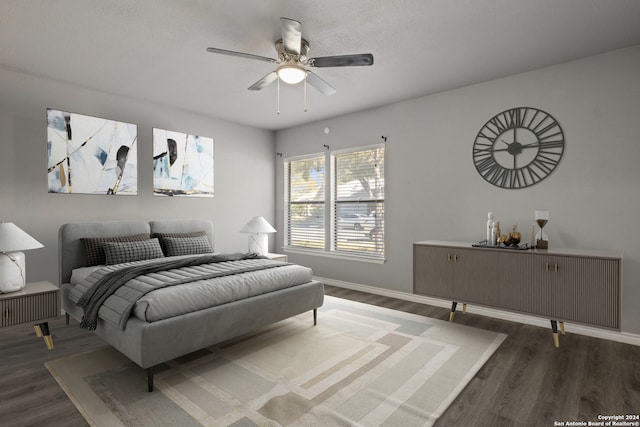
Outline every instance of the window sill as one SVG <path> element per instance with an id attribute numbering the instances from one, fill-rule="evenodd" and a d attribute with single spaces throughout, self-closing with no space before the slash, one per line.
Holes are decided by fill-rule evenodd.
<path id="1" fill-rule="evenodd" d="M 332 251 L 333 252 L 328 252 L 317 250 L 313 250 L 291 247 L 283 247 L 282 251 L 287 254 L 296 254 L 329 258 L 344 260 L 378 264 L 383 264 L 386 262 L 386 258 L 372 257 L 361 255 L 357 255 Z"/>

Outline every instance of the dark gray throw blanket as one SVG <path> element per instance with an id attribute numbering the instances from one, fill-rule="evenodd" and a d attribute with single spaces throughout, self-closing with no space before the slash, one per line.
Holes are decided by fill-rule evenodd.
<path id="1" fill-rule="evenodd" d="M 98 313 L 101 306 L 108 297 L 112 295 L 123 285 L 129 280 L 141 275 L 185 267 L 197 266 L 203 264 L 251 259 L 266 258 L 254 253 L 235 253 L 231 254 L 205 255 L 194 258 L 193 257 L 169 261 L 165 260 L 160 260 L 157 262 L 139 265 L 133 265 L 112 272 L 105 275 L 86 291 L 76 304 L 82 307 L 84 314 L 79 327 L 90 330 L 95 330 L 97 326 Z"/>

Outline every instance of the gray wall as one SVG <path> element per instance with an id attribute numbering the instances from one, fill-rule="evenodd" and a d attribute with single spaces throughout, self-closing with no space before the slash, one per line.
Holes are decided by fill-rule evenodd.
<path id="1" fill-rule="evenodd" d="M 640 167 L 640 50 L 639 46 L 501 79 L 402 102 L 380 108 L 281 131 L 276 134 L 276 151 L 283 153 L 283 158 L 324 151 L 323 143 L 334 149 L 380 143 L 382 134 L 388 138 L 386 153 L 386 205 L 385 209 L 387 261 L 382 265 L 289 253 L 290 260 L 311 266 L 317 276 L 408 293 L 412 291 L 412 242 L 431 239 L 466 241 L 477 241 L 484 238 L 488 210 L 494 211 L 504 230 L 515 223 L 528 241 L 535 209 L 550 209 L 551 219 L 546 229 L 552 247 L 621 251 L 623 255 L 623 331 L 640 333 L 640 248 L 638 235 Z M 471 150 L 475 136 L 486 121 L 503 110 L 521 106 L 537 107 L 550 113 L 559 121 L 565 133 L 566 149 L 560 165 L 547 179 L 528 189 L 506 190 L 492 186 L 478 175 L 472 163 Z M 283 229 L 283 162 L 277 161 L 276 228 Z M 283 247 L 283 234 L 277 235 L 276 248 Z M 328 135 L 323 132 L 326 126 L 332 130 Z"/>
<path id="2" fill-rule="evenodd" d="M 27 281 L 47 280 L 57 284 L 57 231 L 61 224 L 73 221 L 185 218 L 210 219 L 215 223 L 216 249 L 222 251 L 247 251 L 247 235 L 238 232 L 253 215 L 262 215 L 273 224 L 274 218 L 274 133 L 163 106 L 142 103 L 58 82 L 41 79 L 21 73 L 0 69 L 0 221 L 13 222 L 44 244 L 45 248 L 26 252 Z M 69 194 L 48 194 L 47 189 L 47 156 L 46 111 L 47 107 L 138 124 L 138 196 L 108 196 Z M 214 138 L 215 150 L 215 198 L 173 198 L 152 196 L 152 127 L 193 133 Z"/>
<path id="3" fill-rule="evenodd" d="M 279 132 L 275 136 L 275 150 L 287 157 L 324 151 L 323 143 L 336 149 L 380 143 L 382 135 L 388 137 L 386 168 L 387 204 L 385 208 L 387 260 L 383 265 L 292 254 L 289 259 L 311 266 L 317 276 L 404 292 L 412 292 L 411 242 L 429 239 L 472 241 L 483 238 L 487 211 L 492 210 L 505 227 L 517 223 L 525 237 L 529 234 L 535 208 L 549 208 L 552 217 L 547 229 L 553 247 L 617 250 L 624 254 L 623 287 L 623 330 L 640 334 L 640 248 L 636 243 L 640 200 L 638 196 L 640 148 L 640 46 L 336 118 Z M 42 242 L 46 248 L 27 252 L 28 280 L 57 280 L 57 228 L 68 221 L 170 218 L 209 218 L 215 222 L 217 250 L 245 250 L 247 237 L 237 232 L 252 215 L 262 215 L 279 229 L 284 226 L 282 160 L 274 155 L 274 133 L 158 105 L 146 104 L 0 68 L 0 220 L 14 222 Z M 139 131 L 139 195 L 134 197 L 47 194 L 46 178 L 46 107 L 136 123 Z M 536 106 L 556 116 L 566 133 L 566 152 L 558 169 L 546 180 L 525 190 L 500 190 L 479 178 L 471 161 L 471 147 L 477 131 L 494 114 L 514 106 Z M 196 133 L 215 138 L 215 195 L 214 199 L 171 199 L 152 196 L 151 132 L 153 127 Z M 275 250 L 283 246 L 282 233 L 277 233 Z"/>

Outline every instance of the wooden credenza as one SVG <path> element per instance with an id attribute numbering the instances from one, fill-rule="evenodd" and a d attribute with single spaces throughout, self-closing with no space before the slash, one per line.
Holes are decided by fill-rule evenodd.
<path id="1" fill-rule="evenodd" d="M 558 249 L 538 250 L 515 250 L 495 248 L 475 248 L 469 243 L 438 241 L 414 242 L 413 252 L 414 260 L 413 291 L 417 294 L 445 299 L 454 302 L 451 310 L 455 312 L 455 303 L 473 304 L 543 317 L 555 321 L 576 323 L 620 331 L 620 307 L 622 259 L 619 254 L 600 252 Z"/>

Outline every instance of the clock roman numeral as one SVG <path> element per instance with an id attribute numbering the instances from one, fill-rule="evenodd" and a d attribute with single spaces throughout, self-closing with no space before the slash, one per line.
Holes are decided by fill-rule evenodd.
<path id="1" fill-rule="evenodd" d="M 505 188 L 510 188 L 512 187 L 513 177 L 513 173 L 514 171 L 510 169 L 506 169 L 504 174 L 503 174 L 501 182 L 501 186 Z"/>
<path id="2" fill-rule="evenodd" d="M 540 122 L 534 126 L 529 129 L 537 135 L 539 139 L 545 138 L 544 134 L 546 133 L 555 127 L 559 129 L 559 125 L 549 115 L 545 115 Z M 545 136 L 549 138 L 549 135 Z"/>
<path id="3" fill-rule="evenodd" d="M 515 189 L 528 187 L 529 186 L 540 180 L 540 177 L 532 171 L 530 167 L 525 167 L 514 170 L 511 179 L 511 188 Z"/>
<path id="4" fill-rule="evenodd" d="M 509 128 L 505 114 L 504 113 L 499 115 L 492 118 L 487 124 L 487 126 L 490 124 L 494 126 L 497 130 L 496 135 L 496 137 L 501 134 L 505 132 Z"/>
<path id="5" fill-rule="evenodd" d="M 543 176 L 539 175 L 531 166 L 532 165 L 527 165 L 525 168 L 529 175 L 532 184 L 533 184 L 543 179 Z"/>
<path id="6" fill-rule="evenodd" d="M 487 150 L 491 151 L 495 143 L 482 141 L 482 140 L 478 138 L 482 138 L 479 134 L 473 146 L 474 150 L 478 150 L 482 151 Z"/>
<path id="7" fill-rule="evenodd" d="M 491 169 L 490 173 L 485 174 L 484 177 L 486 180 L 495 185 L 504 186 L 504 184 L 507 180 L 507 174 L 509 170 L 503 168 L 496 164 L 494 168 Z"/>
<path id="8" fill-rule="evenodd" d="M 514 189 L 517 188 L 521 188 L 526 186 L 526 180 L 523 174 L 521 169 L 510 169 L 505 175 L 505 179 L 503 179 L 503 186 Z M 508 186 L 507 184 L 508 181 Z"/>
<path id="9" fill-rule="evenodd" d="M 508 120 L 509 128 L 512 128 L 517 126 L 518 119 L 516 116 L 520 115 L 519 114 L 517 109 L 512 109 L 507 111 L 509 122 Z"/>
<path id="10" fill-rule="evenodd" d="M 561 153 L 564 148 L 564 141 L 560 140 L 561 141 L 547 141 L 549 142 L 540 141 L 539 146 L 539 150 L 546 153 L 555 154 L 559 154 Z M 560 153 L 557 153 L 553 150 L 556 150 L 559 149 Z"/>
<path id="11" fill-rule="evenodd" d="M 476 147 L 474 146 L 473 150 L 473 154 L 474 162 L 478 163 L 481 160 L 487 157 L 492 157 L 492 147 Z"/>
<path id="12" fill-rule="evenodd" d="M 522 188 L 527 187 L 533 184 L 534 183 L 532 178 L 530 174 L 527 174 L 528 170 L 524 168 L 518 170 L 518 174 L 520 175 L 521 179 L 521 183 L 519 187 L 517 188 Z"/>
<path id="13" fill-rule="evenodd" d="M 522 108 L 521 127 L 523 127 L 528 128 L 530 123 L 533 118 L 535 118 L 535 111 L 533 117 L 530 117 L 528 122 L 528 116 L 530 116 L 530 114 L 531 110 L 527 108 Z"/>
<path id="14" fill-rule="evenodd" d="M 521 188 L 526 186 L 526 180 L 522 171 L 522 169 L 517 169 L 514 174 L 515 178 L 513 183 L 512 188 Z"/>
<path id="15" fill-rule="evenodd" d="M 552 134 L 544 135 L 545 136 L 539 135 L 538 136 L 540 141 L 543 142 L 555 142 L 553 141 L 563 142 L 563 134 L 562 130 L 558 127 L 558 131 Z M 557 137 L 559 137 L 559 139 L 553 139 Z"/>
<path id="16" fill-rule="evenodd" d="M 491 144 L 486 144 L 485 142 L 485 145 L 492 146 L 495 141 L 498 135 L 497 134 L 493 134 L 493 135 L 485 133 L 485 130 L 492 132 L 494 132 L 486 128 L 479 132 L 479 133 L 476 139 L 476 143 L 481 144 L 478 140 L 482 138 L 491 142 Z"/>
<path id="17" fill-rule="evenodd" d="M 519 127 L 523 127 L 523 123 L 527 112 L 527 108 L 515 108 L 508 110 L 509 120 L 509 128 Z"/>
<path id="18" fill-rule="evenodd" d="M 492 151 L 493 144 L 478 142 L 477 141 L 474 145 L 474 152 L 481 152 L 488 151 L 488 152 Z"/>
<path id="19" fill-rule="evenodd" d="M 484 178 L 490 182 L 492 182 L 499 176 L 503 173 L 504 169 L 500 167 L 497 163 L 494 163 L 489 166 L 491 167 L 486 168 L 486 173 L 482 174 Z"/>
<path id="20" fill-rule="evenodd" d="M 552 159 L 548 158 L 544 156 L 539 156 L 533 160 L 530 165 L 537 168 L 545 174 L 545 175 L 549 173 L 554 169 L 557 164 L 557 162 Z"/>
<path id="21" fill-rule="evenodd" d="M 481 172 L 481 174 L 489 169 L 494 165 L 496 165 L 496 163 L 491 155 L 490 155 L 479 161 L 475 160 L 476 168 L 480 174 Z"/>
<path id="22" fill-rule="evenodd" d="M 546 120 L 547 116 L 544 112 L 542 112 L 539 110 L 532 110 L 535 111 L 533 115 L 530 120 L 526 123 L 525 127 L 534 132 L 535 132 L 535 128 L 539 126 Z"/>

